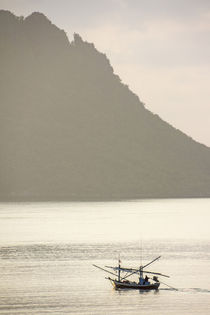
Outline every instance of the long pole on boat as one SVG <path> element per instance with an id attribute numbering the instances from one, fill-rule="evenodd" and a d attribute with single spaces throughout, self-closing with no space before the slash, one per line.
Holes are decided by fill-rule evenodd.
<path id="1" fill-rule="evenodd" d="M 178 291 L 178 289 L 171 286 L 161 281 L 159 281 L 160 283 L 165 285 L 174 290 Z"/>
<path id="2" fill-rule="evenodd" d="M 116 274 L 105 269 L 98 266 L 94 264 L 93 265 L 93 266 L 99 269 L 111 274 L 115 276 L 116 276 Z"/>
<path id="3" fill-rule="evenodd" d="M 150 262 L 143 266 L 142 267 L 144 268 L 148 266 L 157 260 L 160 259 L 161 256 L 158 256 L 158 257 L 154 259 Z"/>

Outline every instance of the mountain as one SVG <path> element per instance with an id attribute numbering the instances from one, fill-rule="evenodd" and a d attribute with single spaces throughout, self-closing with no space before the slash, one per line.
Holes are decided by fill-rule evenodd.
<path id="1" fill-rule="evenodd" d="M 201 197 L 210 197 L 210 148 L 196 142 L 149 111 L 134 93 L 115 75 L 107 57 L 95 49 L 94 45 L 86 42 L 76 33 L 72 42 L 69 41 L 64 31 L 52 24 L 43 14 L 36 12 L 25 18 L 16 16 L 7 11 L 0 11 L 0 157 L 0 201 L 85 200 L 116 200 L 142 198 Z"/>

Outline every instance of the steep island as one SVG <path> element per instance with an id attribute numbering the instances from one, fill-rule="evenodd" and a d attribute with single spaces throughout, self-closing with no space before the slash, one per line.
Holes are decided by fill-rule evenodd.
<path id="1" fill-rule="evenodd" d="M 16 16 L 7 11 L 0 11 L 0 141 L 1 145 L 0 156 L 0 201 L 47 201 L 118 200 L 148 198 L 210 197 L 210 148 L 198 143 L 180 131 L 176 129 L 148 110 L 135 94 L 114 73 L 109 61 L 105 55 L 97 51 L 93 44 L 85 42 L 78 34 L 74 34 L 74 40 L 70 43 L 65 32 L 54 25 L 42 14 L 36 12 L 25 18 Z"/>

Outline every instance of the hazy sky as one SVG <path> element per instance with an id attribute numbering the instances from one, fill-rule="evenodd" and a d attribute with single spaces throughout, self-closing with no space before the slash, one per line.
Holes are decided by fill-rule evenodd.
<path id="1" fill-rule="evenodd" d="M 210 146 L 210 10 L 210 0 L 83 0 L 0 0 L 0 9 L 7 9 L 18 15 L 26 16 L 35 11 L 43 12 L 53 23 L 67 32 L 70 41 L 74 32 L 79 33 L 85 41 L 94 42 L 97 49 L 103 52 L 108 56 L 115 71 L 121 78 L 140 98 L 152 112 L 156 113 L 175 127 L 180 129 L 200 142 Z"/>

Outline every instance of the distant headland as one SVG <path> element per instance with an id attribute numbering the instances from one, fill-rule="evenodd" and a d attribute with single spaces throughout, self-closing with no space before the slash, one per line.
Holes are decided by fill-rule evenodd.
<path id="1" fill-rule="evenodd" d="M 153 198 L 210 197 L 210 149 L 194 140 L 164 121 L 158 116 L 149 111 L 134 93 L 120 79 L 114 72 L 105 54 L 98 52 L 93 44 L 85 42 L 78 34 L 74 34 L 74 40 L 70 43 L 65 32 L 54 25 L 41 13 L 36 12 L 25 18 L 16 16 L 10 12 L 1 10 L 0 15 L 0 69 L 1 73 L 0 96 L 0 141 L 1 145 L 0 160 L 0 201 L 81 201 L 85 200 L 100 201 Z"/>

